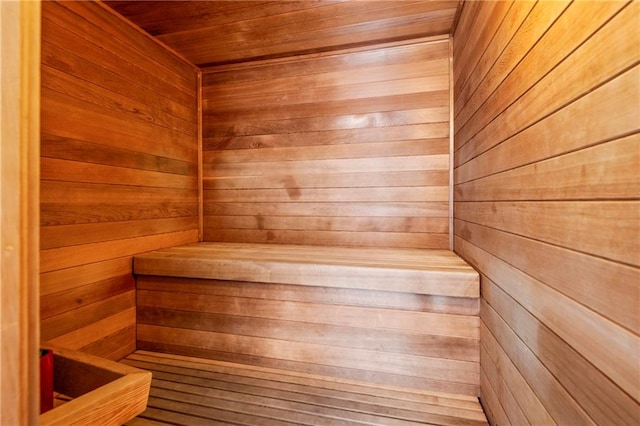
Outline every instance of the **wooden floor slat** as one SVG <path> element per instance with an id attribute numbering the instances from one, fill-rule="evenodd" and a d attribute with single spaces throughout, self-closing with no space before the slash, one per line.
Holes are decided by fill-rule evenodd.
<path id="1" fill-rule="evenodd" d="M 226 424 L 249 425 L 279 425 L 298 424 L 321 425 L 487 425 L 486 418 L 476 398 L 432 392 L 422 392 L 410 389 L 371 385 L 352 381 L 252 366 L 143 351 L 137 351 L 121 361 L 126 364 L 153 372 L 152 387 L 147 411 L 127 424 L 133 426 L 166 424 L 181 425 L 207 425 Z"/>

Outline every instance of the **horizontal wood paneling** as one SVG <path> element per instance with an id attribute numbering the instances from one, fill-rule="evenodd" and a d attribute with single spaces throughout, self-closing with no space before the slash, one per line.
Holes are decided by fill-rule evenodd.
<path id="1" fill-rule="evenodd" d="M 256 2 L 234 1 L 179 2 L 169 1 L 138 3 L 134 1 L 106 1 L 108 5 L 200 67 L 259 60 L 269 58 L 288 57 L 317 52 L 324 52 L 351 47 L 373 45 L 384 42 L 414 39 L 427 36 L 449 34 L 458 5 L 458 1 L 385 1 L 365 2 L 349 0 L 331 1 L 317 1 Z"/>
<path id="2" fill-rule="evenodd" d="M 449 86 L 448 43 L 421 41 L 410 45 L 396 45 L 324 55 L 304 56 L 290 60 L 211 68 L 203 74 L 203 145 L 204 241 L 245 242 L 268 242 L 284 244 L 433 248 L 448 248 Z"/>
<path id="3" fill-rule="evenodd" d="M 44 341 L 118 360 L 135 350 L 135 292 L 130 257 L 140 252 L 198 240 L 196 69 L 173 55 L 99 3 L 85 2 L 43 2 L 41 178 L 41 336 Z"/>
<path id="4" fill-rule="evenodd" d="M 233 360 L 254 365 L 275 366 L 299 371 L 367 381 L 474 395 L 477 390 L 478 340 L 477 317 L 465 315 L 430 312 L 428 306 L 417 312 L 411 301 L 413 295 L 406 297 L 395 293 L 377 294 L 373 292 L 355 305 L 348 298 L 342 301 L 342 296 L 355 290 L 342 290 L 340 296 L 326 299 L 327 288 L 284 285 L 252 284 L 239 282 L 141 276 L 138 280 L 138 347 L 224 360 Z M 459 311 L 458 305 L 472 299 L 444 297 L 438 300 L 438 312 Z M 379 307 L 387 296 L 394 298 L 393 309 Z M 221 293 L 235 293 L 239 296 L 217 295 L 219 286 Z M 411 302 L 407 305 L 401 303 L 402 298 Z M 288 300 L 303 297 L 304 301 Z"/>
<path id="5" fill-rule="evenodd" d="M 637 177 L 640 166 L 640 111 L 638 106 L 640 47 L 636 32 L 639 5 L 634 2 L 515 2 L 507 3 L 466 3 L 459 23 L 485 19 L 482 26 L 459 25 L 454 36 L 455 137 L 454 208 L 455 250 L 481 272 L 481 397 L 493 424 L 637 424 L 640 419 L 640 336 L 640 244 L 640 188 Z"/>

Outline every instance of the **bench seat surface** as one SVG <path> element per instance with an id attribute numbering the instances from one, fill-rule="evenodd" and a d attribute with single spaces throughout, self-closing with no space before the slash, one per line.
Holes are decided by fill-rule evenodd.
<path id="1" fill-rule="evenodd" d="M 134 272 L 139 275 L 148 275 L 272 283 L 400 292 L 458 297 L 479 297 L 479 277 L 476 271 L 454 253 L 448 250 L 367 248 L 235 243 L 198 243 L 154 251 L 134 257 Z"/>

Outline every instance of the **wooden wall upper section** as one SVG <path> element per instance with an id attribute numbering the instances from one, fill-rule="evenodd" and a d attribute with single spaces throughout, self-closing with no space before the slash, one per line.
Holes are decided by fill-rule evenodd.
<path id="1" fill-rule="evenodd" d="M 203 74 L 203 125 L 204 241 L 253 242 L 354 246 L 448 248 L 449 90 L 448 40 L 442 40 L 323 55 L 312 55 L 293 59 L 214 68 Z"/>
<path id="2" fill-rule="evenodd" d="M 638 424 L 640 409 L 640 352 L 640 212 L 639 65 L 640 48 L 637 28 L 640 4 L 636 2 L 468 2 L 464 6 L 454 39 L 455 111 L 455 250 L 482 273 L 481 337 L 481 396 L 490 418 L 497 424 Z"/>
<path id="3" fill-rule="evenodd" d="M 449 33 L 455 16 L 458 1 L 358 1 L 354 0 L 326 1 L 226 1 L 107 1 L 108 5 L 200 67 L 289 56 L 404 40 Z"/>
<path id="4" fill-rule="evenodd" d="M 135 296 L 131 265 L 131 255 L 163 247 L 198 241 L 197 126 L 197 75 L 194 68 L 168 53 L 146 35 L 123 21 L 99 2 L 47 2 L 42 3 L 42 110 L 41 167 L 41 340 L 111 358 L 120 358 L 135 349 Z"/>

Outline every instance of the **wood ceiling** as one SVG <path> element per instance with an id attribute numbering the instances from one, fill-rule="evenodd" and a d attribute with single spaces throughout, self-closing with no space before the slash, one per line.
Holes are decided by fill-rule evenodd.
<path id="1" fill-rule="evenodd" d="M 320 52 L 379 43 L 412 39 L 449 33 L 454 22 L 459 1 L 357 0 L 322 1 L 318 0 L 287 1 L 105 1 L 109 6 L 201 68 L 218 65 Z"/>

